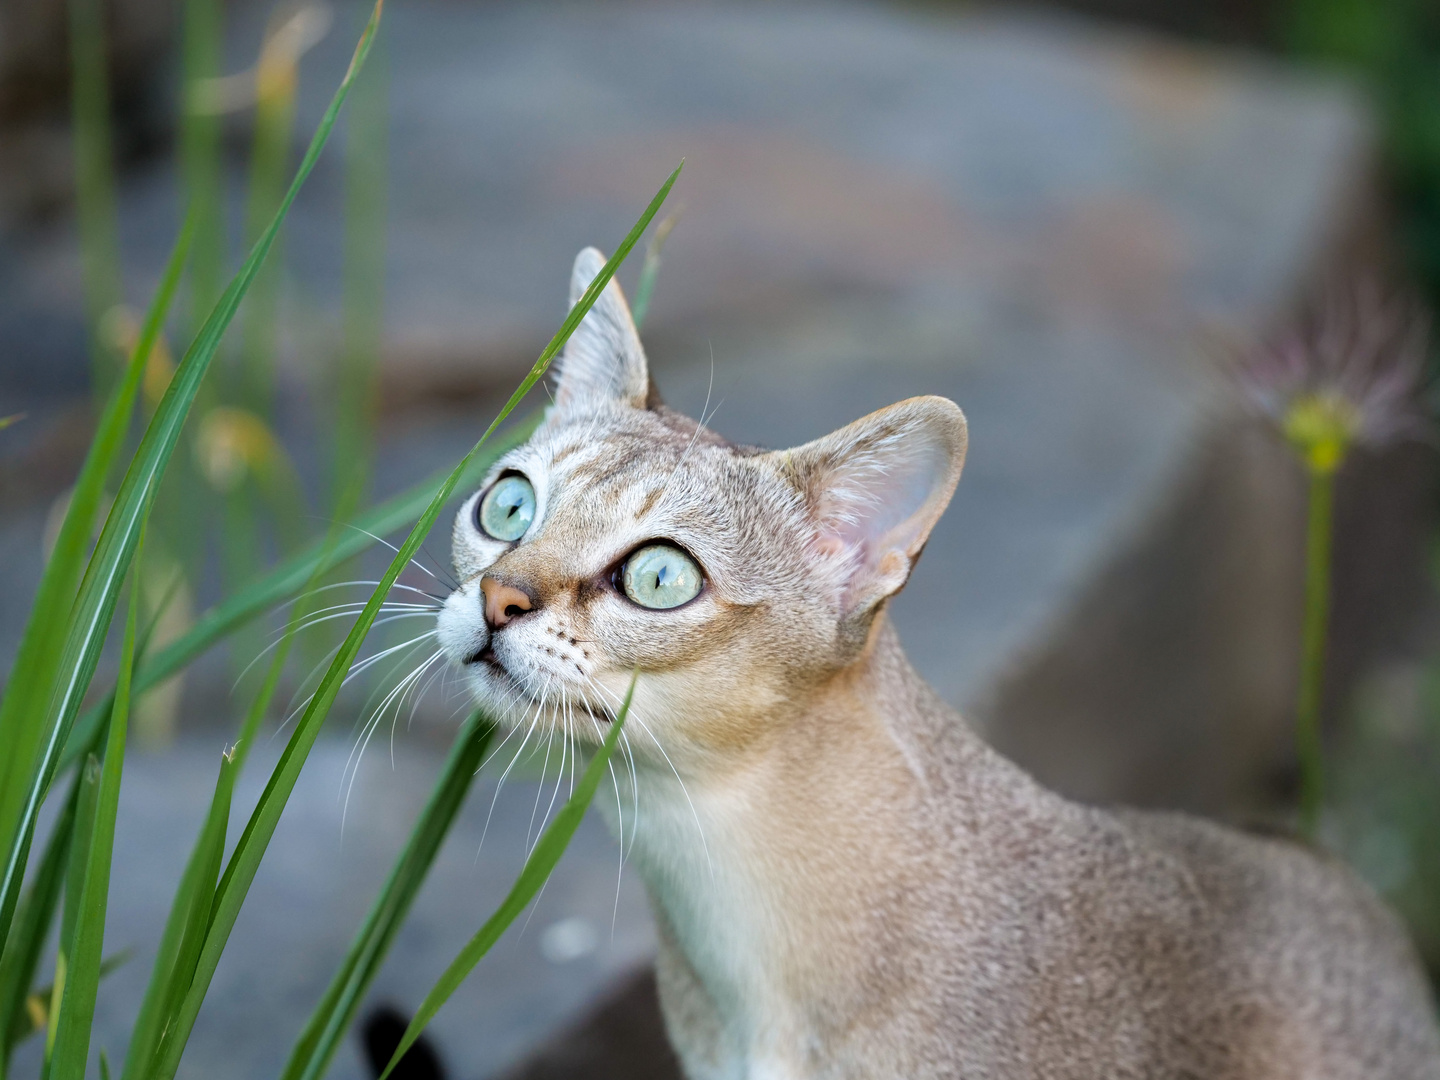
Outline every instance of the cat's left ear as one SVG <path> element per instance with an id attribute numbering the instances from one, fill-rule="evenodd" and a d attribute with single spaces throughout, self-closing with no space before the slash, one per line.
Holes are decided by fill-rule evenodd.
<path id="1" fill-rule="evenodd" d="M 967 447 L 967 425 L 961 409 L 946 398 L 931 396 L 909 399 L 876 412 L 822 438 L 776 456 L 804 496 L 815 526 L 809 556 L 835 585 L 843 622 L 863 616 L 904 586 L 932 530 L 950 500 L 960 476 Z"/>
<path id="2" fill-rule="evenodd" d="M 603 401 L 612 400 L 643 408 L 647 398 L 649 381 L 646 360 L 630 310 L 618 283 L 612 278 L 568 341 L 559 362 L 556 402 L 561 411 L 590 407 Z M 581 251 L 575 260 L 570 286 L 570 303 L 572 307 L 584 294 L 605 264 L 607 258 L 594 247 Z"/>

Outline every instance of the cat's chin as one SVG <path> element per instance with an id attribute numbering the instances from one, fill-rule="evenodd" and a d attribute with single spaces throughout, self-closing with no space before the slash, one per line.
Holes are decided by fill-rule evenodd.
<path id="1" fill-rule="evenodd" d="M 577 715 L 582 714 L 595 722 L 588 733 L 600 739 L 597 730 L 614 722 L 614 713 L 607 707 L 586 701 L 577 687 L 541 690 L 534 688 L 510 670 L 489 646 L 466 660 L 466 669 L 477 704 L 487 709 L 502 726 L 512 728 L 537 722 L 560 729 L 572 728 Z M 578 725 L 579 732 L 584 735 L 587 725 Z"/>

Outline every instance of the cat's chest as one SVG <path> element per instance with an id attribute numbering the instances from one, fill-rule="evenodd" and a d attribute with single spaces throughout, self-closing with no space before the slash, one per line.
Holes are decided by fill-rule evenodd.
<path id="1" fill-rule="evenodd" d="M 744 813 L 737 813 L 737 793 L 682 789 L 674 778 L 641 778 L 638 796 L 621 802 L 627 812 L 623 831 L 634 840 L 630 856 L 645 880 L 666 947 L 675 951 L 683 975 L 696 983 L 687 990 L 695 1007 L 711 1014 L 702 1024 L 715 1030 L 693 1035 L 708 1042 L 716 1080 L 786 1080 L 804 1075 L 789 1057 L 809 1040 L 803 1006 L 794 993 L 788 968 L 791 938 L 755 851 L 756 837 L 747 830 Z M 607 814 L 617 832 L 620 823 L 612 805 Z"/>

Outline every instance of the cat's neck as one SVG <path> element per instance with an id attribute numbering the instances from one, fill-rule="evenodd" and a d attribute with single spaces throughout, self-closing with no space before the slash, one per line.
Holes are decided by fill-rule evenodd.
<path id="1" fill-rule="evenodd" d="M 774 734 L 763 745 L 680 779 L 666 768 L 640 771 L 633 855 L 648 886 L 667 945 L 682 954 L 728 1024 L 744 1026 L 760 1016 L 779 1016 L 789 1002 L 813 997 L 799 988 L 846 985 L 840 971 L 858 972 L 873 962 L 873 946 L 906 921 L 896 908 L 941 844 L 932 807 L 964 775 L 1008 770 L 910 668 L 893 630 L 882 615 L 856 663 L 772 720 Z"/>

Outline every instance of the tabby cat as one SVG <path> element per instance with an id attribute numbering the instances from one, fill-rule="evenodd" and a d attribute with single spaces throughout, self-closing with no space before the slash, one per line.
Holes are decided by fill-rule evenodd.
<path id="1" fill-rule="evenodd" d="M 658 975 L 667 1027 L 688 1075 L 696 1080 L 823 1078 L 1194 1078 L 1198 1080 L 1440 1080 L 1440 1041 L 1429 991 L 1406 935 L 1383 905 L 1343 867 L 1287 840 L 1248 836 L 1184 815 L 1096 809 L 1055 796 L 986 746 L 909 666 L 886 613 L 886 601 L 902 588 L 959 479 L 968 435 L 961 409 L 941 397 L 910 398 L 794 450 L 737 447 L 659 401 L 624 297 L 612 282 L 564 350 L 552 410 L 530 441 L 503 456 L 454 523 L 454 561 L 461 583 L 440 614 L 439 638 L 482 702 L 519 735 L 593 746 L 605 733 L 637 671 L 612 817 L 647 886 L 660 936 Z M 603 256 L 582 251 L 571 281 L 572 303 L 601 270 Z"/>

